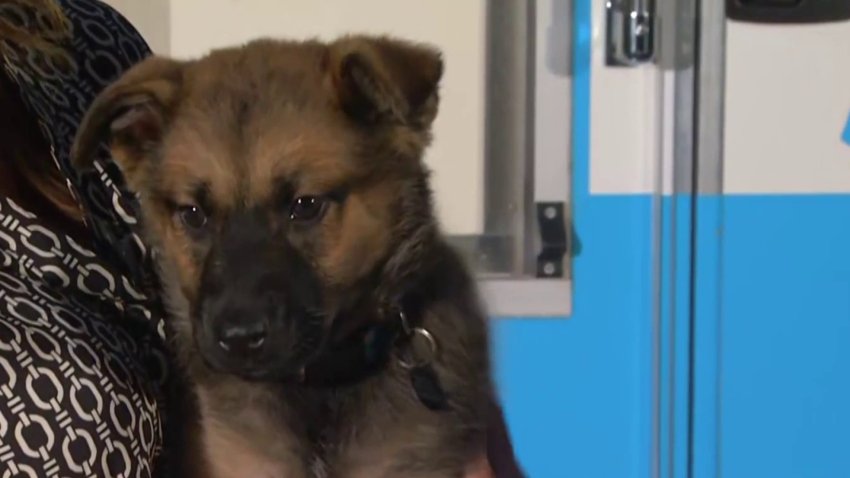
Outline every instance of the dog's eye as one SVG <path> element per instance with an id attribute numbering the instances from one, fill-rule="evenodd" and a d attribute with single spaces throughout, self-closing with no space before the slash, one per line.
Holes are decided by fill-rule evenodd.
<path id="1" fill-rule="evenodd" d="M 198 206 L 189 205 L 187 206 L 182 206 L 178 208 L 178 216 L 181 222 L 188 228 L 197 230 L 203 228 L 206 224 L 208 219 L 206 213 Z"/>
<path id="2" fill-rule="evenodd" d="M 290 210 L 290 219 L 294 221 L 313 221 L 319 219 L 325 210 L 326 202 L 324 198 L 316 196 L 303 196 L 295 199 L 292 204 Z"/>

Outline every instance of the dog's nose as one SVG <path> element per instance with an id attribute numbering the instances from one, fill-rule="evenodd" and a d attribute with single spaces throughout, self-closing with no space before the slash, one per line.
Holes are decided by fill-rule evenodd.
<path id="1" fill-rule="evenodd" d="M 247 356 L 258 353 L 262 349 L 265 344 L 267 336 L 267 328 L 264 322 L 260 321 L 245 324 L 233 325 L 224 328 L 219 332 L 218 345 L 225 351 L 230 354 L 237 356 Z"/>

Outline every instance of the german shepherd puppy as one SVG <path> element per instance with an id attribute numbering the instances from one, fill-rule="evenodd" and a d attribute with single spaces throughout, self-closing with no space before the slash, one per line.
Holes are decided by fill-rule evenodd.
<path id="1" fill-rule="evenodd" d="M 155 250 L 176 353 L 194 393 L 189 398 L 198 417 L 187 418 L 186 476 L 228 478 L 392 478 L 458 477 L 485 449 L 485 418 L 492 394 L 486 321 L 469 274 L 442 237 L 433 215 L 428 175 L 422 160 L 438 105 L 438 85 L 444 68 L 438 50 L 388 37 L 348 36 L 329 43 L 259 40 L 237 48 L 218 50 L 199 60 L 182 62 L 153 56 L 132 69 L 96 99 L 79 129 L 73 155 L 79 168 L 90 167 L 95 147 L 105 138 L 131 189 L 139 196 L 146 236 Z"/>

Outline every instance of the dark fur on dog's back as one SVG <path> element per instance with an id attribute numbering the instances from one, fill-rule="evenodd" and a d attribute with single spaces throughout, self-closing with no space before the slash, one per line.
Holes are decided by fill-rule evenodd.
<path id="1" fill-rule="evenodd" d="M 433 217 L 428 175 L 422 160 L 437 107 L 442 61 L 431 48 L 386 38 L 346 37 L 331 43 L 259 41 L 188 63 L 154 57 L 133 69 L 95 101 L 79 132 L 74 154 L 79 166 L 86 167 L 100 138 L 109 133 L 113 155 L 140 198 L 148 239 L 159 252 L 159 266 L 177 351 L 192 387 L 199 420 L 186 424 L 195 445 L 187 444 L 187 476 L 341 477 L 346 478 L 462 476 L 466 466 L 485 450 L 484 427 L 492 392 L 487 329 L 474 286 L 461 261 L 443 240 Z M 401 360 L 429 356 L 406 326 L 419 327 L 433 336 L 439 352 L 426 367 L 427 392 L 413 390 L 411 373 Z"/>

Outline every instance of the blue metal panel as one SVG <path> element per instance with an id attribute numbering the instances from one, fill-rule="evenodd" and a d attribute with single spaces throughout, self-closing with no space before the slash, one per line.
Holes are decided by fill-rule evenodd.
<path id="1" fill-rule="evenodd" d="M 725 478 L 764 476 L 774 478 L 830 478 L 850 476 L 850 301 L 850 195 L 824 196 L 734 196 L 724 198 L 724 219 L 720 290 L 722 295 L 719 329 L 719 472 Z"/>

